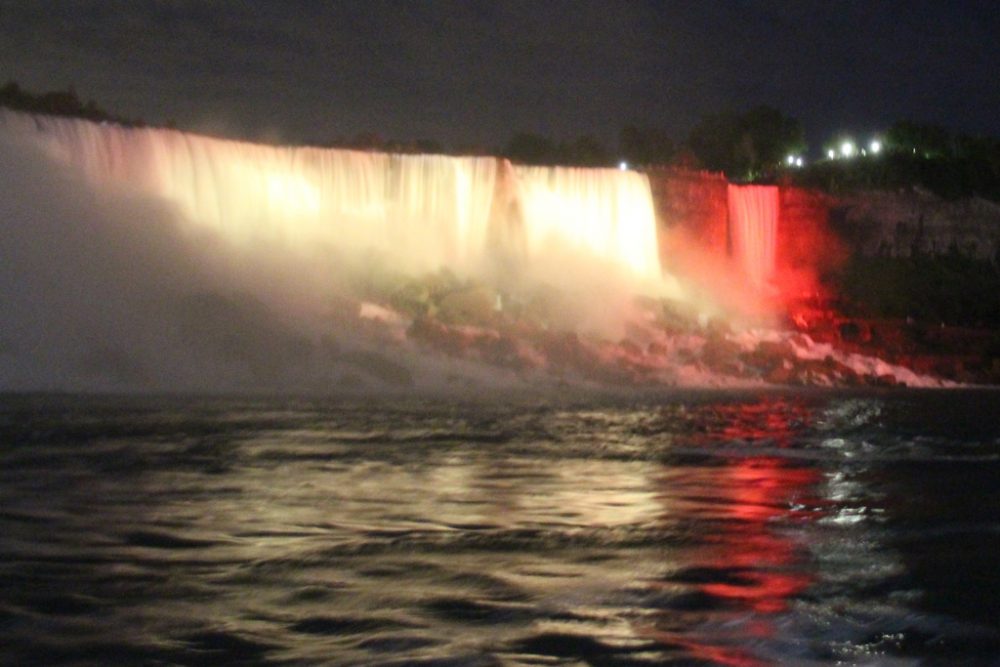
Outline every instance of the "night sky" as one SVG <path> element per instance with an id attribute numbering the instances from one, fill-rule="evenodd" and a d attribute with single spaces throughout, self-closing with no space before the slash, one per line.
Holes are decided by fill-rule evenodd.
<path id="1" fill-rule="evenodd" d="M 186 0 L 0 0 L 0 80 L 15 80 L 33 92 L 74 86 L 79 95 L 117 114 L 158 124 L 173 120 L 182 128 L 271 141 L 326 142 L 368 132 L 395 139 L 436 139 L 451 147 L 496 148 L 519 130 L 564 139 L 591 132 L 614 147 L 620 127 L 629 123 L 660 128 L 682 141 L 702 114 L 768 103 L 803 122 L 813 155 L 835 134 L 850 130 L 859 140 L 899 119 L 941 124 L 958 131 L 1000 136 L 1000 10 L 994 1 L 906 1 L 899 2 L 810 0 L 636 2 L 536 0 L 527 2 L 330 2 L 301 0 L 229 2 Z"/>

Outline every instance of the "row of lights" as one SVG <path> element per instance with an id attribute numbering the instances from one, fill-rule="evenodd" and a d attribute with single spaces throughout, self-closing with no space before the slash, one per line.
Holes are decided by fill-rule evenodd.
<path id="1" fill-rule="evenodd" d="M 879 154 L 883 148 L 882 142 L 878 139 L 872 139 L 866 148 L 859 149 L 852 140 L 848 139 L 842 142 L 839 147 L 839 151 L 833 148 L 827 149 L 827 158 L 832 160 L 840 158 L 849 159 L 857 156 L 859 152 L 863 156 Z M 804 159 L 801 155 L 789 154 L 785 160 L 785 166 L 799 168 L 804 166 Z M 625 161 L 621 161 L 618 166 L 619 170 L 624 171 L 629 169 L 629 164 Z"/>
<path id="2" fill-rule="evenodd" d="M 878 139 L 872 139 L 866 148 L 858 148 L 853 141 L 848 139 L 843 141 L 839 147 L 839 151 L 833 148 L 827 149 L 827 158 L 832 160 L 840 158 L 849 159 L 859 155 L 863 156 L 879 154 L 883 148 L 882 142 Z"/>
<path id="3" fill-rule="evenodd" d="M 866 147 L 859 149 L 853 140 L 847 139 L 840 144 L 839 149 L 831 148 L 827 150 L 826 157 L 831 160 L 836 159 L 850 159 L 859 155 L 864 156 L 880 154 L 883 149 L 883 145 L 880 139 L 872 139 Z M 799 168 L 805 165 L 804 158 L 800 155 L 790 154 L 785 157 L 785 166 L 792 168 Z"/>

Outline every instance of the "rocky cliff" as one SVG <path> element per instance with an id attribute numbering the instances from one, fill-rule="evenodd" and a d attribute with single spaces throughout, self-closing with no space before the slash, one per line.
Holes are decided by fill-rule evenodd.
<path id="1" fill-rule="evenodd" d="M 913 257 L 917 255 L 934 256 L 954 253 L 976 259 L 996 259 L 1000 250 L 1000 204 L 979 198 L 950 201 L 919 189 L 897 191 L 862 191 L 830 199 L 830 226 L 854 251 L 865 256 Z"/>

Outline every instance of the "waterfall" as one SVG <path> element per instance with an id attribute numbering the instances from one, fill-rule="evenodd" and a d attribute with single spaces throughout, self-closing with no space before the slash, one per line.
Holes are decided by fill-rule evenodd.
<path id="1" fill-rule="evenodd" d="M 637 275 L 652 278 L 660 272 L 653 202 L 647 177 L 643 174 L 618 170 L 550 167 L 520 167 L 516 169 L 527 225 L 525 231 L 529 254 L 543 254 L 549 244 L 562 245 L 597 258 L 612 259 L 626 266 Z"/>
<path id="2" fill-rule="evenodd" d="M 391 154 L 338 149 L 273 146 L 213 138 L 167 129 L 125 127 L 76 119 L 31 115 L 0 109 L 0 128 L 39 145 L 52 157 L 79 170 L 92 184 L 165 199 L 189 222 L 213 228 L 234 243 L 265 243 L 305 252 L 324 246 L 378 253 L 403 270 L 430 271 L 444 266 L 469 274 L 480 273 L 497 252 L 517 255 L 521 266 L 543 265 L 552 257 L 570 253 L 582 258 L 608 264 L 643 283 L 658 281 L 660 275 L 654 209 L 646 175 L 609 169 L 513 167 L 499 158 Z"/>
<path id="3" fill-rule="evenodd" d="M 775 268 L 776 244 L 779 201 L 779 190 L 777 186 L 763 186 L 755 185 L 741 186 L 728 184 L 729 228 L 732 254 L 738 265 L 745 274 L 752 287 L 758 290 L 762 289 L 773 275 Z"/>

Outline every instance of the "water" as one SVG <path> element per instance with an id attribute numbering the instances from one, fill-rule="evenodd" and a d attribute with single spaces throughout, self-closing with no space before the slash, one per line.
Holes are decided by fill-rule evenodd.
<path id="1" fill-rule="evenodd" d="M 762 186 L 758 185 L 740 186 L 729 184 L 727 190 L 732 254 L 755 289 L 762 289 L 773 276 L 775 267 L 779 205 L 779 188 L 775 186 Z M 788 230 L 793 233 L 799 230 Z"/>
<path id="2" fill-rule="evenodd" d="M 218 139 L 161 128 L 128 128 L 78 119 L 32 115 L 0 109 L 0 140 L 27 142 L 41 150 L 58 165 L 71 168 L 104 194 L 149 196 L 166 204 L 195 229 L 216 232 L 224 242 L 244 246 L 268 245 L 271 251 L 312 258 L 318 252 L 374 253 L 398 270 L 423 272 L 444 266 L 477 277 L 489 277 L 508 255 L 515 255 L 524 268 L 535 268 L 545 279 L 566 285 L 592 269 L 595 261 L 628 280 L 656 286 L 660 279 L 655 213 L 648 178 L 634 170 L 516 167 L 499 158 L 393 154 L 347 150 L 265 145 Z"/>
<path id="3" fill-rule="evenodd" d="M 686 393 L 551 400 L 527 398 L 464 403 L 413 399 L 161 398 L 7 395 L 0 402 L 0 664 L 455 664 L 737 665 L 780 664 L 1000 664 L 1000 518 L 1000 393 L 985 391 L 877 393 Z"/>

